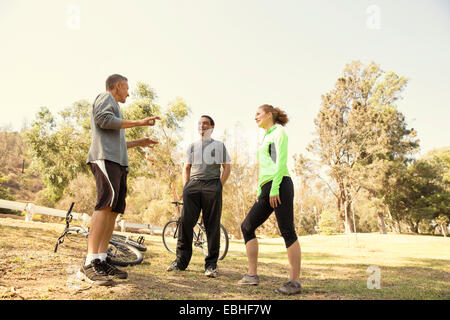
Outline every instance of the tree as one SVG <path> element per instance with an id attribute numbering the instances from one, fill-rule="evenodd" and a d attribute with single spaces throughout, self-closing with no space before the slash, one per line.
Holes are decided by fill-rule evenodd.
<path id="1" fill-rule="evenodd" d="M 426 220 L 430 221 L 434 219 L 445 222 L 445 218 L 438 219 L 441 217 L 450 217 L 450 182 L 448 179 L 448 175 L 450 164 L 450 152 L 449 148 L 444 148 L 440 150 L 434 150 L 415 161 L 399 174 L 400 178 L 396 181 L 395 188 L 395 192 L 390 193 L 387 198 L 391 211 L 397 216 L 408 224 L 411 231 L 417 233 L 419 232 L 419 225 L 421 221 Z"/>
<path id="2" fill-rule="evenodd" d="M 35 194 L 42 189 L 39 174 L 30 169 L 31 158 L 29 154 L 29 149 L 21 133 L 11 131 L 9 127 L 0 128 L 0 180 L 3 176 L 3 181 L 2 186 L 3 190 L 2 195 L 6 198 L 6 194 L 20 201 L 28 201 L 33 200 Z"/>
<path id="3" fill-rule="evenodd" d="M 0 128 L 0 173 L 6 174 L 12 171 L 22 169 L 23 161 L 27 155 L 27 147 L 22 138 L 19 132 L 11 132 L 9 127 Z"/>
<path id="4" fill-rule="evenodd" d="M 91 213 L 96 203 L 97 196 L 97 192 L 95 182 L 91 174 L 80 173 L 79 175 L 70 181 L 65 191 L 63 196 L 59 202 L 58 201 L 57 207 L 61 209 L 68 209 L 70 205 L 73 201 L 75 204 L 73 210 L 74 212 L 85 213 Z"/>
<path id="5" fill-rule="evenodd" d="M 0 174 L 0 199 L 7 200 L 14 200 L 14 198 L 10 193 L 10 192 L 9 188 L 5 186 L 8 181 L 8 179 Z"/>
<path id="6" fill-rule="evenodd" d="M 222 140 L 225 144 L 231 158 L 231 170 L 230 175 L 223 189 L 223 196 L 222 223 L 229 233 L 241 238 L 242 236 L 240 226 L 253 204 L 255 200 L 257 192 L 257 180 L 258 168 L 256 164 L 252 162 L 250 154 L 248 152 L 249 148 L 246 139 L 242 139 L 239 133 L 243 132 L 241 125 L 236 122 L 233 136 L 226 130 Z M 276 233 L 276 229 L 274 229 L 272 221 L 269 221 L 259 229 L 260 232 Z"/>
<path id="7" fill-rule="evenodd" d="M 437 193 L 432 196 L 431 202 L 434 209 L 433 218 L 436 224 L 440 225 L 443 235 L 447 237 L 447 227 L 450 221 L 450 146 L 438 149 L 432 150 L 425 155 L 423 159 L 431 164 L 435 168 L 437 176 L 432 181 L 438 185 L 439 189 Z"/>
<path id="8" fill-rule="evenodd" d="M 318 225 L 319 229 L 319 233 L 325 235 L 331 235 L 337 233 L 339 229 L 338 230 L 337 221 L 338 213 L 335 211 L 331 209 L 324 209 L 320 215 L 319 223 Z"/>
<path id="9" fill-rule="evenodd" d="M 176 98 L 176 100 L 169 103 L 168 107 L 164 111 L 161 116 L 162 119 L 155 128 L 152 128 L 154 137 L 160 142 L 158 146 L 154 147 L 150 152 L 146 154 L 146 163 L 145 167 L 147 172 L 151 172 L 152 177 L 158 177 L 158 180 L 166 184 L 171 194 L 173 201 L 179 201 L 181 195 L 181 191 L 183 187 L 182 176 L 182 161 L 185 150 L 180 150 L 179 145 L 183 138 L 183 134 L 182 123 L 192 111 L 181 98 Z"/>
<path id="10" fill-rule="evenodd" d="M 384 217 L 384 213 L 387 209 L 387 207 L 382 200 L 371 196 L 366 190 L 362 190 L 358 195 L 358 197 L 354 200 L 353 205 L 353 210 L 356 221 L 357 231 L 362 233 L 367 232 L 375 232 L 379 231 L 381 234 L 385 234 L 389 229 L 391 225 L 390 221 Z M 379 216 L 381 211 L 382 215 L 381 220 Z"/>
<path id="11" fill-rule="evenodd" d="M 377 198 L 384 183 L 377 177 L 383 176 L 389 167 L 388 163 L 398 158 L 404 158 L 417 147 L 417 143 L 414 139 L 415 133 L 414 129 L 407 129 L 404 117 L 396 108 L 394 104 L 400 97 L 400 93 L 408 81 L 392 72 L 385 72 L 377 65 L 373 63 L 365 66 L 356 60 L 345 67 L 342 75 L 337 81 L 334 89 L 322 96 L 322 105 L 317 117 L 314 121 L 317 137 L 307 148 L 318 160 L 313 161 L 301 155 L 297 159 L 302 171 L 320 178 L 334 196 L 340 217 L 344 224 L 346 233 L 353 232 L 352 209 L 352 203 L 362 189 L 367 187 Z M 322 168 L 327 168 L 328 179 L 323 177 Z"/>
<path id="12" fill-rule="evenodd" d="M 62 119 L 58 122 L 47 107 L 42 107 L 38 112 L 35 119 L 32 124 L 31 128 L 25 132 L 25 137 L 30 149 L 33 160 L 33 164 L 40 173 L 46 188 L 45 194 L 49 201 L 54 204 L 61 199 L 64 190 L 72 179 L 73 179 L 80 173 L 88 173 L 88 168 L 85 163 L 90 143 L 89 108 L 90 104 L 84 100 L 76 102 L 59 113 Z"/>
<path id="13" fill-rule="evenodd" d="M 422 220 L 431 220 L 437 217 L 441 214 L 448 215 L 450 206 L 448 194 L 436 182 L 438 178 L 438 170 L 425 160 L 417 160 L 405 170 L 395 184 L 396 190 L 392 194 L 387 195 L 386 199 L 392 213 L 407 223 L 411 231 L 415 233 L 419 233 L 419 225 Z"/>
<path id="14" fill-rule="evenodd" d="M 135 140 L 147 135 L 160 142 L 151 149 L 138 147 L 129 150 L 130 174 L 129 192 L 133 194 L 129 199 L 128 211 L 135 216 L 136 220 L 154 223 L 160 225 L 167 221 L 173 210 L 170 201 L 180 201 L 181 191 L 183 187 L 182 176 L 182 162 L 184 150 L 180 150 L 180 143 L 183 137 L 183 131 L 182 124 L 192 111 L 181 98 L 177 97 L 174 101 L 170 101 L 165 109 L 161 108 L 156 102 L 157 95 L 149 85 L 139 81 L 137 87 L 132 94 L 134 101 L 123 112 L 124 116 L 134 120 L 156 115 L 161 116 L 161 121 L 157 121 L 154 127 L 136 127 L 126 131 L 126 140 Z"/>
<path id="15" fill-rule="evenodd" d="M 448 235 L 448 225 L 450 222 L 450 218 L 446 215 L 442 215 L 442 214 L 435 218 L 436 225 L 437 224 L 440 228 L 442 233 L 446 238 Z"/>
<path id="16" fill-rule="evenodd" d="M 293 171 L 298 178 L 298 186 L 295 187 L 296 192 L 294 205 L 294 209 L 296 213 L 294 216 L 295 222 L 296 232 L 301 235 L 317 233 L 317 229 L 319 222 L 319 218 L 323 210 L 331 205 L 328 191 L 324 184 L 313 177 L 308 175 L 302 170 L 303 168 L 298 155 L 293 155 L 295 166 Z"/>
<path id="17" fill-rule="evenodd" d="M 150 116 L 161 115 L 161 108 L 155 101 L 157 96 L 153 89 L 147 84 L 139 81 L 136 88 L 132 92 L 132 101 L 128 106 L 122 109 L 123 117 L 126 119 L 143 119 Z M 148 148 L 136 147 L 137 148 L 128 149 L 129 167 L 130 167 L 129 176 L 130 185 L 133 185 L 132 181 L 137 177 L 148 177 L 152 176 L 152 171 L 148 170 L 148 162 L 147 158 L 149 153 Z M 146 127 L 140 126 L 127 129 L 125 130 L 126 140 L 129 141 L 139 139 L 143 137 L 153 137 L 157 136 L 157 131 L 155 127 Z"/>

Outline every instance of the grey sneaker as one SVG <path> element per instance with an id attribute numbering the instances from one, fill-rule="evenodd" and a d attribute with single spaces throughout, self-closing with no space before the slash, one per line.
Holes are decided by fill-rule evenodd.
<path id="1" fill-rule="evenodd" d="M 166 269 L 166 271 L 180 271 L 182 270 L 178 265 L 176 260 L 174 260 Z"/>
<path id="2" fill-rule="evenodd" d="M 205 276 L 212 278 L 214 278 L 218 277 L 218 275 L 217 268 L 211 267 L 207 267 L 205 271 Z"/>
<path id="3" fill-rule="evenodd" d="M 259 283 L 259 276 L 257 275 L 249 276 L 251 275 L 245 274 L 243 278 L 240 280 L 238 282 L 239 285 L 258 285 Z"/>
<path id="4" fill-rule="evenodd" d="M 302 292 L 302 288 L 300 283 L 294 280 L 289 280 L 289 281 L 285 283 L 282 287 L 278 288 L 277 291 L 278 292 L 282 294 L 288 295 L 299 294 Z"/>

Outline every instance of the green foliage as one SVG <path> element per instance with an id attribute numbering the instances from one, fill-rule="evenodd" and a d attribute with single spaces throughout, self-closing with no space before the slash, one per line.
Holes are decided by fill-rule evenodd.
<path id="1" fill-rule="evenodd" d="M 134 100 L 123 112 L 124 118 L 129 119 L 142 119 L 151 116 L 161 116 L 161 121 L 157 121 L 155 127 L 137 127 L 126 130 L 126 141 L 138 139 L 144 137 L 151 137 L 161 142 L 152 149 L 137 147 L 129 150 L 130 178 L 143 177 L 153 178 L 158 177 L 164 183 L 168 184 L 171 193 L 176 194 L 176 190 L 180 188 L 181 182 L 177 187 L 176 183 L 181 175 L 181 170 L 177 147 L 182 138 L 182 123 L 190 113 L 190 109 L 181 98 L 177 98 L 174 102 L 170 102 L 167 108 L 163 110 L 160 106 L 155 103 L 156 94 L 153 89 L 144 83 L 139 82 L 136 89 L 133 93 Z"/>
<path id="2" fill-rule="evenodd" d="M 40 173 L 47 189 L 44 195 L 50 203 L 54 204 L 61 199 L 64 190 L 72 179 L 73 179 L 80 173 L 88 173 L 88 168 L 85 163 L 90 143 L 90 129 L 88 125 L 90 104 L 86 101 L 79 101 L 61 111 L 60 115 L 62 119 L 59 123 L 47 107 L 41 108 L 32 124 L 31 128 L 25 132 L 25 137 L 30 149 L 31 154 L 33 158 L 33 164 Z"/>
<path id="3" fill-rule="evenodd" d="M 10 193 L 10 189 L 4 186 L 6 185 L 8 181 L 7 177 L 2 176 L 0 172 L 0 199 L 9 200 L 14 200 L 14 198 Z"/>
<path id="4" fill-rule="evenodd" d="M 159 179 L 155 179 L 143 177 L 140 177 L 135 180 L 133 194 L 127 200 L 127 210 L 124 218 L 128 221 L 157 225 L 162 226 L 172 218 L 176 216 L 174 207 L 171 203 L 173 200 L 169 189 L 169 185 L 161 183 Z"/>
<path id="5" fill-rule="evenodd" d="M 422 158 L 415 161 L 405 169 L 396 173 L 398 177 L 393 184 L 394 191 L 385 196 L 391 211 L 395 217 L 408 223 L 412 232 L 419 232 L 419 223 L 423 220 L 429 221 L 440 216 L 445 216 L 450 217 L 450 184 L 447 178 L 450 165 L 449 160 L 450 148 L 442 148 L 444 149 L 431 151 Z"/>
<path id="6" fill-rule="evenodd" d="M 95 181 L 91 173 L 80 173 L 73 179 L 69 183 L 69 184 L 65 190 L 62 199 L 58 202 L 57 207 L 61 209 L 68 209 L 71 203 L 71 202 L 75 202 L 73 210 L 74 212 L 85 213 L 89 214 L 93 212 L 94 207 L 96 203 L 97 197 Z"/>
<path id="7" fill-rule="evenodd" d="M 182 176 L 182 162 L 184 150 L 180 150 L 179 145 L 182 140 L 182 124 L 192 111 L 181 98 L 177 98 L 175 102 L 170 102 L 167 108 L 160 113 L 161 121 L 157 121 L 157 126 L 155 126 L 154 136 L 160 143 L 146 154 L 146 170 L 152 174 L 151 177 L 156 179 L 168 186 L 168 192 L 170 193 L 172 201 L 179 200 L 181 196 L 181 192 L 183 187 Z"/>
<path id="8" fill-rule="evenodd" d="M 338 214 L 335 210 L 331 209 L 326 209 L 321 212 L 318 226 L 319 228 L 319 233 L 322 235 L 331 235 L 339 232 L 338 223 Z"/>
<path id="9" fill-rule="evenodd" d="M 304 176 L 301 176 L 300 185 L 296 189 L 296 193 L 294 207 L 294 219 L 296 231 L 298 235 L 316 234 L 320 215 L 324 208 L 332 204 L 329 199 L 323 184 L 319 183 L 314 184 L 309 179 Z M 294 171 L 298 172 L 295 168 Z"/>
<path id="10" fill-rule="evenodd" d="M 22 134 L 18 132 L 12 132 L 8 127 L 0 128 L 0 178 L 2 178 L 0 197 L 11 199 L 11 197 L 19 201 L 28 201 L 32 200 L 37 192 L 43 187 L 38 173 L 30 167 L 31 161 L 31 157 L 29 153 L 29 148 L 24 139 Z"/>
<path id="11" fill-rule="evenodd" d="M 155 104 L 156 95 L 153 89 L 148 85 L 138 81 L 137 88 L 132 92 L 133 101 L 125 108 L 122 111 L 124 119 L 131 120 L 137 120 L 161 114 L 161 109 L 159 105 Z M 138 147 L 128 150 L 129 164 L 130 168 L 129 177 L 131 184 L 134 178 L 144 176 L 149 177 L 151 173 L 148 169 L 148 165 L 146 148 Z M 129 128 L 125 130 L 126 141 L 136 140 L 145 137 L 155 137 L 156 133 L 155 127 L 140 127 Z"/>
<path id="12" fill-rule="evenodd" d="M 316 220 L 314 214 L 315 213 L 296 210 L 294 210 L 295 214 L 294 216 L 295 220 L 295 227 L 297 235 L 301 236 L 304 235 L 308 235 L 315 234 L 316 232 L 315 228 L 317 224 L 316 225 Z"/>
<path id="13" fill-rule="evenodd" d="M 434 228 L 434 227 L 431 222 L 432 221 L 427 219 L 423 219 L 419 222 L 418 227 L 418 229 L 421 234 L 433 234 Z"/>
<path id="14" fill-rule="evenodd" d="M 8 175 L 7 174 L 13 171 L 21 171 L 22 167 L 23 160 L 28 160 L 27 147 L 23 140 L 21 134 L 17 132 L 12 132 L 7 128 L 0 128 L 0 173 Z M 28 164 L 29 160 L 25 162 Z"/>
<path id="15" fill-rule="evenodd" d="M 356 219 L 357 232 L 362 233 L 376 232 L 379 231 L 379 222 L 377 218 L 377 213 L 384 210 L 382 202 L 378 199 L 372 197 L 371 200 L 367 194 L 361 194 L 359 199 L 354 203 L 354 208 Z"/>
<path id="16" fill-rule="evenodd" d="M 448 226 L 450 222 L 450 218 L 449 216 L 440 214 L 439 216 L 434 219 L 434 222 L 439 226 L 442 233 L 445 237 L 448 235 Z"/>

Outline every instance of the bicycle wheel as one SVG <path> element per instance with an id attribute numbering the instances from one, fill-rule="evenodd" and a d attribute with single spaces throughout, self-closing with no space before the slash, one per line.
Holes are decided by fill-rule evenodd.
<path id="1" fill-rule="evenodd" d="M 220 241 L 219 256 L 218 260 L 223 260 L 225 257 L 228 251 L 229 245 L 229 241 L 228 234 L 224 226 L 220 224 Z M 200 231 L 199 230 L 198 236 L 198 240 L 201 245 L 202 250 L 205 257 L 208 255 L 208 244 L 204 227 L 199 224 L 197 224 Z"/>
<path id="2" fill-rule="evenodd" d="M 142 253 L 134 247 L 128 244 L 119 241 L 111 240 L 107 252 L 108 256 L 110 259 L 112 264 L 120 266 L 124 266 L 135 265 L 141 263 L 143 259 Z"/>
<path id="3" fill-rule="evenodd" d="M 203 226 L 199 223 L 198 222 L 196 226 L 197 230 L 198 231 L 194 231 L 197 236 L 194 235 L 194 241 L 193 239 L 194 245 L 194 246 L 202 248 L 201 249 L 205 257 L 208 255 L 208 243 L 206 235 L 206 232 Z"/>
<path id="4" fill-rule="evenodd" d="M 178 234 L 179 220 L 174 220 L 170 221 L 164 226 L 162 234 L 162 239 L 165 247 L 169 252 L 176 253 L 176 249 L 178 238 Z"/>
<path id="5" fill-rule="evenodd" d="M 223 260 L 225 257 L 228 251 L 229 245 L 229 239 L 228 234 L 224 226 L 222 224 L 220 227 L 221 232 L 220 235 L 220 245 L 219 260 Z"/>
<path id="6" fill-rule="evenodd" d="M 147 249 L 145 245 L 126 236 L 117 234 L 112 234 L 111 239 L 128 244 L 134 247 L 143 252 L 145 252 Z"/>

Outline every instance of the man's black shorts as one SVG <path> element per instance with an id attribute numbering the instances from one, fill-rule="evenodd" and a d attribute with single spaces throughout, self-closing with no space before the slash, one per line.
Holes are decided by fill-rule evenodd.
<path id="1" fill-rule="evenodd" d="M 126 205 L 126 201 L 125 201 L 127 190 L 127 167 L 119 165 L 120 164 L 107 160 L 97 160 L 89 163 L 92 172 L 95 178 L 97 191 L 97 202 L 94 210 L 100 210 L 110 206 L 113 212 L 120 213 L 124 213 Z"/>

